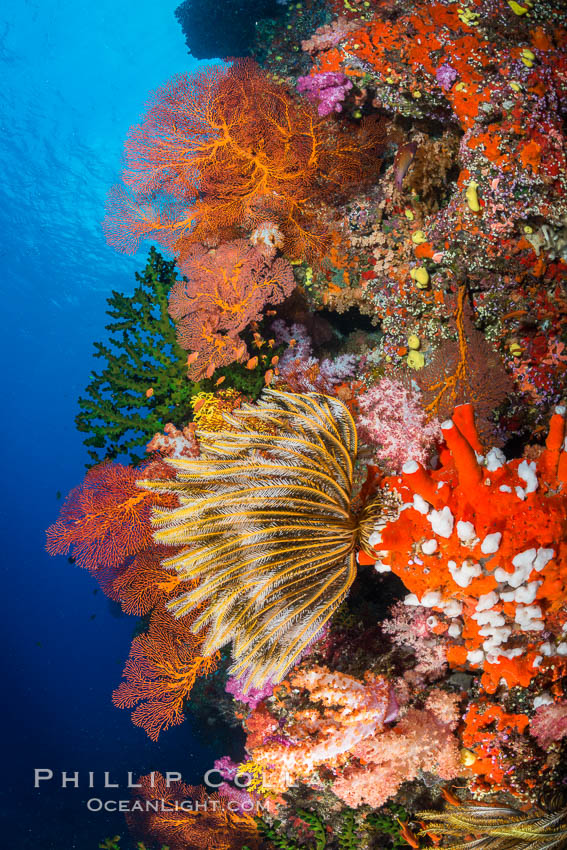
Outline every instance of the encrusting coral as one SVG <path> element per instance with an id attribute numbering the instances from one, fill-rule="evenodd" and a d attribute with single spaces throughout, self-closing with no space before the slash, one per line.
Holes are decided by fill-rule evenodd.
<path id="1" fill-rule="evenodd" d="M 401 477 L 387 479 L 387 485 L 397 490 L 403 502 L 401 515 L 370 539 L 383 566 L 397 573 L 411 593 L 405 604 L 424 605 L 449 617 L 448 633 L 456 643 L 448 652 L 448 661 L 455 666 L 467 664 L 483 669 L 482 682 L 486 690 L 493 693 L 503 679 L 510 688 L 517 684 L 527 687 L 540 668 L 567 654 L 567 646 L 562 628 L 566 620 L 561 613 L 565 590 L 567 454 L 563 448 L 565 435 L 565 408 L 558 407 L 551 421 L 546 447 L 536 460 L 517 459 L 507 462 L 500 449 L 492 449 L 482 456 L 470 406 L 463 405 L 441 426 L 449 452 L 438 470 L 428 472 L 414 460 L 404 466 Z"/>

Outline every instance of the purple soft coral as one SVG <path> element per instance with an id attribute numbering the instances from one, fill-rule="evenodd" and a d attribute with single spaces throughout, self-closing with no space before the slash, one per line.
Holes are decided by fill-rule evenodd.
<path id="1" fill-rule="evenodd" d="M 352 83 L 347 76 L 339 72 L 326 72 L 308 76 L 299 77 L 297 83 L 298 92 L 306 94 L 309 100 L 318 104 L 318 113 L 322 118 L 334 112 L 341 112 L 343 102 L 347 93 L 352 87 Z"/>
<path id="2" fill-rule="evenodd" d="M 446 91 L 450 89 L 458 76 L 458 72 L 453 67 L 447 63 L 445 63 L 436 70 L 436 79 L 441 88 Z"/>

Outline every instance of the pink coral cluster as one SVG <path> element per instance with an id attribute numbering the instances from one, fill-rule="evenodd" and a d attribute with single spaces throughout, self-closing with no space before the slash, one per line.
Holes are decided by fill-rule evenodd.
<path id="1" fill-rule="evenodd" d="M 248 721 L 251 732 L 247 744 L 254 762 L 264 768 L 264 786 L 274 792 L 281 792 L 299 780 L 318 788 L 330 772 L 333 777 L 331 788 L 338 797 L 353 808 L 363 804 L 378 807 L 395 794 L 403 782 L 414 779 L 421 770 L 432 771 L 444 779 L 452 779 L 462 772 L 458 741 L 453 733 L 460 718 L 459 706 L 460 696 L 437 689 L 430 691 L 423 708 L 400 706 L 391 686 L 386 679 L 367 672 L 363 681 L 349 675 L 316 665 L 293 672 L 286 687 L 304 689 L 309 697 L 308 706 L 290 714 L 285 724 L 276 722 L 263 705 Z M 402 688 L 403 700 L 407 699 L 407 689 Z"/>
<path id="2" fill-rule="evenodd" d="M 269 790 L 281 792 L 298 780 L 311 776 L 321 765 L 338 765 L 360 741 L 382 731 L 385 723 L 395 715 L 397 706 L 391 687 L 384 678 L 367 673 L 363 683 L 351 676 L 317 666 L 294 672 L 289 681 L 293 687 L 306 689 L 309 693 L 310 707 L 294 713 L 289 723 L 276 734 L 268 735 L 260 746 L 252 747 L 258 736 L 248 741 L 254 761 L 265 768 L 264 784 Z M 326 710 L 322 713 L 316 703 L 322 703 Z"/>
<path id="3" fill-rule="evenodd" d="M 170 293 L 169 312 L 176 323 L 178 339 L 180 346 L 192 352 L 188 359 L 188 372 L 191 379 L 198 380 L 204 376 L 211 376 L 218 367 L 245 360 L 248 355 L 247 347 L 239 335 L 252 321 L 261 319 L 265 304 L 278 304 L 291 294 L 295 286 L 293 271 L 287 260 L 274 257 L 250 245 L 246 239 L 223 243 L 217 248 L 207 248 L 199 244 L 189 250 L 180 265 L 184 277 L 176 282 Z"/>
<path id="4" fill-rule="evenodd" d="M 322 50 L 335 46 L 350 32 L 357 29 L 357 23 L 354 21 L 349 21 L 344 17 L 339 17 L 329 24 L 325 24 L 317 28 L 311 37 L 301 42 L 302 50 L 311 54 L 315 54 Z"/>
<path id="5" fill-rule="evenodd" d="M 159 452 L 163 457 L 176 458 L 193 458 L 199 456 L 199 447 L 195 435 L 192 422 L 181 430 L 177 428 L 171 423 L 167 423 L 164 427 L 164 433 L 157 433 L 148 444 L 146 448 L 147 452 Z"/>
<path id="6" fill-rule="evenodd" d="M 290 328 L 281 319 L 273 322 L 272 329 L 277 343 L 286 342 L 289 346 L 280 359 L 278 365 L 278 378 L 276 383 L 295 392 L 320 392 L 333 395 L 335 387 L 344 381 L 351 380 L 355 375 L 358 359 L 355 354 L 342 354 L 334 359 L 328 358 L 319 359 L 313 355 L 312 341 L 304 325 L 295 322 Z"/>
<path id="7" fill-rule="evenodd" d="M 244 681 L 241 679 L 229 678 L 226 684 L 225 690 L 234 697 L 234 699 L 244 703 L 253 711 L 264 699 L 271 696 L 274 688 L 273 682 L 269 681 L 261 688 L 250 687 L 247 691 L 244 691 Z"/>
<path id="8" fill-rule="evenodd" d="M 389 618 L 380 624 L 382 631 L 389 635 L 395 645 L 405 649 L 412 648 L 415 654 L 415 663 L 404 672 L 403 678 L 406 684 L 412 687 L 423 687 L 426 683 L 435 681 L 441 678 L 447 669 L 446 652 L 446 640 L 440 632 L 437 618 L 431 615 L 431 611 L 423 607 L 406 607 L 402 601 L 392 607 Z"/>
<path id="9" fill-rule="evenodd" d="M 357 399 L 360 414 L 357 419 L 357 428 L 361 440 L 373 446 L 377 446 L 375 458 L 386 462 L 393 471 L 400 471 L 404 463 L 411 460 L 424 464 L 428 461 L 436 445 L 442 441 L 441 425 L 436 418 L 428 419 L 420 403 L 419 395 L 405 387 L 401 382 L 388 378 L 383 378 L 369 390 L 359 395 Z"/>
<path id="10" fill-rule="evenodd" d="M 323 117 L 342 110 L 342 104 L 348 92 L 353 86 L 349 78 L 341 72 L 328 72 L 298 78 L 297 87 L 298 92 L 306 95 L 308 99 L 317 104 L 319 115 Z"/>
<path id="11" fill-rule="evenodd" d="M 553 743 L 558 742 L 567 736 L 567 702 L 564 701 L 556 703 L 551 703 L 539 706 L 530 722 L 529 729 L 530 733 L 537 739 L 538 743 L 542 748 L 547 750 Z"/>
<path id="12" fill-rule="evenodd" d="M 453 733 L 460 717 L 458 710 L 459 696 L 435 689 L 429 696 L 423 710 L 410 708 L 394 727 L 374 736 L 368 736 L 353 748 L 351 754 L 360 764 L 351 764 L 333 784 L 332 788 L 335 794 L 349 806 L 355 807 L 365 804 L 377 809 L 397 792 L 403 782 L 415 779 L 421 770 L 431 772 L 446 780 L 454 779 L 463 771 L 457 738 Z"/>

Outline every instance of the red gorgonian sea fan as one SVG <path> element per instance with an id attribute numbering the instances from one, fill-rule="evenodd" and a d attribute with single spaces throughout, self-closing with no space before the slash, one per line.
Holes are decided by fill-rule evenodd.
<path id="1" fill-rule="evenodd" d="M 116 463 L 105 462 L 88 470 L 82 484 L 72 490 L 62 506 L 58 520 L 48 528 L 46 548 L 51 555 L 68 555 L 70 551 L 77 564 L 91 571 L 119 566 L 129 557 L 153 545 L 150 521 L 150 510 L 157 500 L 149 492 L 138 487 L 137 482 L 146 472 Z"/>
<path id="2" fill-rule="evenodd" d="M 189 376 L 194 380 L 210 374 L 218 367 L 237 361 L 243 361 L 248 355 L 246 346 L 239 335 L 252 321 L 261 319 L 264 305 L 279 303 L 291 294 L 295 286 L 292 266 L 283 258 L 270 258 L 263 252 L 250 246 L 245 239 L 222 243 L 218 248 L 208 249 L 201 245 L 193 246 L 180 267 L 185 278 L 176 282 L 170 293 L 169 311 L 176 324 L 179 344 L 184 348 L 198 354 L 189 362 Z"/>
<path id="3" fill-rule="evenodd" d="M 251 850 L 258 850 L 262 845 L 253 815 L 236 813 L 230 805 L 231 798 L 222 788 L 209 795 L 203 786 L 191 786 L 181 782 L 168 781 L 157 771 L 138 779 L 135 793 L 126 818 L 129 827 L 135 837 L 159 846 L 165 845 L 171 850 L 201 850 L 206 847 L 212 850 L 238 850 L 247 845 Z"/>
<path id="4" fill-rule="evenodd" d="M 197 677 L 208 674 L 216 669 L 219 657 L 218 653 L 205 657 L 202 653 L 203 640 L 192 633 L 192 618 L 177 620 L 164 607 L 163 601 L 153 610 L 148 631 L 134 638 L 124 672 L 125 679 L 113 693 L 113 703 L 120 708 L 134 708 L 132 719 L 135 725 L 142 727 L 152 740 L 157 740 L 162 730 L 184 722 L 184 703 L 188 698 Z"/>
<path id="5" fill-rule="evenodd" d="M 170 591 L 176 587 L 178 579 L 162 565 L 162 560 L 166 557 L 171 556 L 171 547 L 153 545 L 153 547 L 142 551 L 136 555 L 128 565 L 114 580 L 112 586 L 112 597 L 118 600 L 126 614 L 137 616 L 145 615 L 157 606 Z"/>
<path id="6" fill-rule="evenodd" d="M 122 251 L 135 251 L 141 240 L 150 236 L 182 258 L 190 245 L 212 238 L 226 239 L 249 232 L 268 219 L 283 233 L 285 254 L 310 261 L 322 256 L 328 243 L 328 233 L 317 212 L 322 202 L 346 187 L 372 178 L 378 173 L 384 140 L 383 124 L 375 117 L 364 119 L 356 131 L 319 117 L 314 106 L 291 93 L 286 86 L 273 80 L 250 59 L 236 61 L 230 68 L 211 67 L 198 74 L 177 76 L 155 93 L 141 125 L 133 128 L 126 142 L 126 165 L 123 177 L 125 186 L 113 189 L 109 198 L 108 213 L 103 226 L 109 242 Z"/>

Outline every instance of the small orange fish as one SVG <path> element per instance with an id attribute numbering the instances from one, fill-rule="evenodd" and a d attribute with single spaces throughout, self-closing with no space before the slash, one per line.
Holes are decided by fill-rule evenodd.
<path id="1" fill-rule="evenodd" d="M 246 350 L 246 345 L 244 342 L 242 345 L 238 347 L 235 351 L 235 358 L 238 360 L 245 354 Z"/>
<path id="2" fill-rule="evenodd" d="M 438 846 L 441 842 L 441 836 L 436 834 L 432 832 L 427 829 L 427 824 L 422 821 L 418 821 L 422 828 L 427 834 L 427 835 L 434 845 Z"/>
<path id="3" fill-rule="evenodd" d="M 449 788 L 443 787 L 441 790 L 441 794 L 446 801 L 450 804 L 454 806 L 461 806 L 462 804 L 460 800 L 452 792 Z"/>
<path id="4" fill-rule="evenodd" d="M 266 312 L 266 316 L 274 316 L 276 315 L 276 311 L 274 310 L 267 310 Z"/>
<path id="5" fill-rule="evenodd" d="M 147 389 L 145 394 L 147 398 L 151 398 L 154 394 L 154 389 L 150 387 L 150 388 Z"/>
<path id="6" fill-rule="evenodd" d="M 265 373 L 264 378 L 264 382 L 267 387 L 271 382 L 274 376 L 274 374 L 273 370 L 269 370 Z"/>
<path id="7" fill-rule="evenodd" d="M 279 356 L 275 355 L 277 356 L 272 357 L 271 361 L 271 365 L 276 366 L 279 361 Z"/>
<path id="8" fill-rule="evenodd" d="M 188 355 L 187 361 L 187 365 L 190 365 L 196 361 L 199 355 L 199 351 L 195 351 Z"/>
<path id="9" fill-rule="evenodd" d="M 211 362 L 207 368 L 205 374 L 207 378 L 213 377 L 212 376 L 216 368 L 214 362 Z"/>
<path id="10" fill-rule="evenodd" d="M 247 369 L 252 370 L 257 367 L 258 361 L 258 357 L 254 356 L 247 361 L 246 366 Z"/>
<path id="11" fill-rule="evenodd" d="M 205 402 L 204 399 L 199 399 L 196 403 L 194 407 L 194 413 L 196 414 L 201 409 Z"/>
<path id="12" fill-rule="evenodd" d="M 289 346 L 294 348 L 297 343 L 296 339 L 293 338 L 289 340 Z"/>
<path id="13" fill-rule="evenodd" d="M 219 386 L 224 382 L 226 378 L 225 376 L 222 376 L 218 378 L 215 383 L 215 386 Z"/>
<path id="14" fill-rule="evenodd" d="M 420 845 L 418 840 L 416 836 L 410 828 L 408 827 L 406 822 L 403 822 L 396 818 L 400 826 L 400 834 L 407 842 L 411 847 L 415 848 L 415 850 L 419 850 Z"/>

